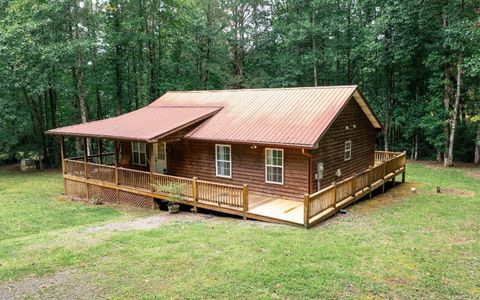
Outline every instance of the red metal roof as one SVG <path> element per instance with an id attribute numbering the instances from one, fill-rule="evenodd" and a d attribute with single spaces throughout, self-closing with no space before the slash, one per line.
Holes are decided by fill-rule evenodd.
<path id="1" fill-rule="evenodd" d="M 196 105 L 195 107 L 183 106 L 169 106 L 165 107 L 159 106 L 148 106 L 117 117 L 80 124 L 63 127 L 47 131 L 48 134 L 77 136 L 88 137 L 97 137 L 114 139 L 144 141 L 154 141 L 183 128 L 205 119 L 217 112 L 222 107 L 208 107 Z"/>
<path id="2" fill-rule="evenodd" d="M 221 106 L 224 108 L 185 136 L 189 139 L 273 145 L 278 145 L 313 148 L 317 142 L 352 96 L 358 103 L 376 128 L 381 128 L 380 124 L 355 86 L 334 86 L 326 87 L 285 88 L 277 89 L 253 89 L 206 91 L 176 92 L 168 92 L 150 105 L 150 107 L 156 107 L 172 105 L 207 106 Z"/>
<path id="3" fill-rule="evenodd" d="M 355 99 L 375 128 L 381 128 L 380 123 L 368 105 L 356 86 L 332 86 L 330 87 L 314 87 L 267 89 L 251 89 L 208 91 L 168 92 L 147 107 L 113 118 L 54 129 L 47 132 L 51 134 L 147 141 L 154 141 L 174 132 L 208 118 L 184 137 L 190 139 L 237 143 L 245 143 L 288 146 L 292 147 L 313 148 L 350 99 Z"/>

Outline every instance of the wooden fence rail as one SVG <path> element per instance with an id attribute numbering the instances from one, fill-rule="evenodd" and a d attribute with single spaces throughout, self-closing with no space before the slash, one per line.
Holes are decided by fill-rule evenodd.
<path id="1" fill-rule="evenodd" d="M 214 183 L 205 181 L 198 180 L 196 182 L 198 186 L 198 200 L 207 202 L 215 204 L 219 206 L 223 205 L 235 208 L 243 208 L 243 187 L 231 185 Z"/>
<path id="2" fill-rule="evenodd" d="M 188 178 L 179 177 L 168 175 L 154 173 L 152 174 L 153 180 L 153 188 L 157 193 L 162 193 L 162 189 L 168 191 L 169 187 L 173 185 L 177 185 L 178 187 L 179 196 L 189 199 L 193 199 L 194 195 L 193 194 L 193 180 Z M 168 194 L 168 192 L 164 192 L 164 194 Z"/>
<path id="3" fill-rule="evenodd" d="M 149 199 L 159 198 L 191 205 L 196 209 L 202 207 L 247 217 L 260 218 L 258 214 L 251 214 L 249 210 L 249 194 L 247 185 L 239 186 L 200 180 L 196 178 L 186 178 L 107 165 L 110 153 L 102 156 L 103 165 L 91 161 L 101 160 L 98 155 L 94 158 L 89 158 L 87 162 L 75 159 L 63 159 L 63 172 L 69 180 L 73 179 L 87 186 L 85 194 L 87 199 L 89 198 L 89 190 L 88 185 L 95 185 L 112 190 L 108 194 L 118 202 L 122 193 L 138 194 Z M 385 182 L 394 178 L 401 173 L 404 181 L 406 158 L 406 153 L 382 152 L 376 151 L 375 156 L 375 165 L 360 173 L 337 182 L 313 194 L 305 194 L 303 205 L 304 212 L 303 223 L 306 227 L 312 226 L 334 214 L 340 209 L 349 205 L 365 195 L 380 187 L 384 188 Z M 92 187 L 92 193 L 99 193 Z M 302 221 L 296 221 L 300 226 Z"/>
<path id="4" fill-rule="evenodd" d="M 66 174 L 79 177 L 84 177 L 85 175 L 84 171 L 85 171 L 84 167 L 84 163 L 80 161 L 68 159 L 64 160 L 65 171 L 64 169 L 65 174 Z"/>
<path id="5" fill-rule="evenodd" d="M 359 198 L 369 193 L 374 189 L 384 185 L 386 181 L 401 173 L 404 175 L 406 160 L 406 153 L 382 152 L 375 152 L 375 159 L 376 165 L 354 176 L 345 179 L 339 182 L 335 182 L 331 185 L 311 195 L 306 194 L 304 198 L 304 223 L 306 227 L 312 226 L 330 216 L 340 209 L 352 203 Z"/>
<path id="6" fill-rule="evenodd" d="M 397 157 L 399 154 L 399 152 L 395 152 L 379 151 L 375 151 L 374 157 L 375 163 L 375 164 L 379 163 L 384 162 L 393 158 Z"/>
<path id="7" fill-rule="evenodd" d="M 191 201 L 196 202 L 200 201 L 206 204 L 218 206 L 224 206 L 231 209 L 247 211 L 248 207 L 248 190 L 247 186 L 238 186 L 174 176 L 118 167 L 111 166 L 69 159 L 64 159 L 65 174 L 89 180 L 90 179 L 104 183 L 136 189 L 146 192 L 163 199 L 175 201 L 176 197 L 181 201 Z"/>
<path id="8" fill-rule="evenodd" d="M 89 178 L 106 182 L 114 183 L 115 181 L 115 168 L 111 166 L 104 165 L 92 163 L 88 163 L 87 166 L 87 178 Z"/>

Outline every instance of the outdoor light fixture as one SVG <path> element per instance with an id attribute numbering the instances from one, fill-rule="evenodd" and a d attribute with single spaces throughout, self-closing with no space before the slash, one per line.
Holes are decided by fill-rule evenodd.
<path id="1" fill-rule="evenodd" d="M 253 145 L 249 148 L 253 149 L 257 149 L 257 146 L 255 145 Z"/>

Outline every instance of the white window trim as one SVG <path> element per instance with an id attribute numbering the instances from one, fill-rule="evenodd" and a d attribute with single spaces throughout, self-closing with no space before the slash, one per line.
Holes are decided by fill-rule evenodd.
<path id="1" fill-rule="evenodd" d="M 353 141 L 349 140 L 345 142 L 344 147 L 344 161 L 349 161 L 352 157 L 352 142 Z M 346 154 L 349 153 L 349 157 L 347 158 L 346 159 Z M 349 148 L 347 150 L 347 144 L 349 144 Z"/>
<path id="2" fill-rule="evenodd" d="M 231 145 L 223 144 L 215 144 L 215 165 L 216 177 L 228 178 L 231 179 L 232 177 L 233 170 L 232 165 L 232 152 Z M 230 156 L 229 154 L 230 159 L 229 161 L 225 160 L 219 160 L 218 157 L 218 146 L 225 147 L 229 148 Z M 218 171 L 218 163 L 216 163 L 220 161 L 223 162 L 228 162 L 230 165 L 230 173 L 229 177 L 228 175 L 219 174 Z"/>
<path id="3" fill-rule="evenodd" d="M 284 185 L 284 150 L 279 148 L 265 148 L 265 182 L 271 184 Z M 281 151 L 282 155 L 282 165 L 280 166 L 274 165 L 270 165 L 266 162 L 268 162 L 268 150 L 274 150 Z M 282 170 L 282 180 L 281 182 L 269 181 L 268 178 L 268 166 L 275 167 L 280 167 Z"/>
<path id="4" fill-rule="evenodd" d="M 132 164 L 134 165 L 143 166 L 147 166 L 147 147 L 145 143 L 139 142 L 133 142 L 131 143 L 132 153 Z M 141 162 L 136 163 L 134 157 L 135 159 L 135 153 L 139 153 L 144 155 L 145 157 L 145 164 L 139 163 Z M 139 151 L 135 151 L 134 146 L 135 143 L 141 144 L 145 144 L 145 152 Z M 139 147 L 139 150 L 141 150 L 141 147 Z"/>

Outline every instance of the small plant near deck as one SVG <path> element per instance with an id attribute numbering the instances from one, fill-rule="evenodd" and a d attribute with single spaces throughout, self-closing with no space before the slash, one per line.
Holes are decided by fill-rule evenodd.
<path id="1" fill-rule="evenodd" d="M 94 205 L 101 205 L 102 203 L 101 199 L 98 198 L 94 195 L 93 197 L 92 195 L 91 202 Z"/>
<path id="2" fill-rule="evenodd" d="M 168 199 L 166 200 L 169 202 L 168 207 L 170 213 L 178 213 L 179 211 L 179 205 L 177 201 L 182 199 L 182 193 L 185 187 L 185 184 L 175 183 L 169 183 L 167 184 L 154 184 L 153 186 L 155 191 L 167 194 Z"/>

